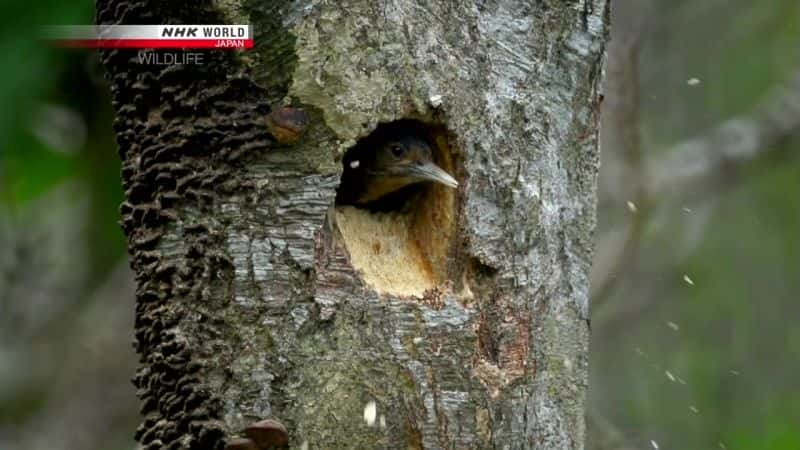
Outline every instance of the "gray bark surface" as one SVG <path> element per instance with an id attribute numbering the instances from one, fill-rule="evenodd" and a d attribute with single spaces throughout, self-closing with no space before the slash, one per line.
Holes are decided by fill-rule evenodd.
<path id="1" fill-rule="evenodd" d="M 287 426 L 293 448 L 498 448 L 583 449 L 588 353 L 588 276 L 592 257 L 596 197 L 598 88 L 609 15 L 608 0 L 576 2 L 300 1 L 287 4 L 262 1 L 197 3 L 105 0 L 97 5 L 99 23 L 252 23 L 257 34 L 254 52 L 210 52 L 204 66 L 150 66 L 138 64 L 133 52 L 107 51 L 102 54 L 112 87 L 126 201 L 120 210 L 137 279 L 136 344 L 142 364 L 135 378 L 144 418 L 136 437 L 147 448 L 219 448 L 251 422 L 271 416 Z M 428 218 L 426 223 L 449 231 L 423 238 L 420 249 L 443 252 L 433 287 L 420 295 L 385 291 L 366 282 L 349 257 L 354 248 L 338 229 L 333 204 L 344 151 L 382 122 L 412 117 L 446 127 L 445 147 L 460 189 L 436 205 L 453 208 L 442 218 Z M 309 128 L 297 144 L 280 146 L 264 127 L 265 116 L 280 103 L 305 109 Z M 365 405 L 376 403 L 375 424 L 364 421 Z"/>

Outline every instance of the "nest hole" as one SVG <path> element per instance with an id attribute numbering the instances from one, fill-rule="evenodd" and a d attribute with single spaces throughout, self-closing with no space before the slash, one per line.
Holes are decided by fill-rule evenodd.
<path id="1" fill-rule="evenodd" d="M 371 134 L 357 142 L 343 157 L 344 168 L 336 199 L 335 220 L 354 269 L 358 271 L 365 282 L 379 293 L 421 297 L 426 291 L 443 285 L 452 269 L 453 240 L 456 220 L 456 201 L 457 189 L 438 182 L 427 181 L 414 183 L 391 192 L 375 200 L 364 201 L 364 178 L 374 152 L 385 151 L 386 145 L 399 139 L 419 138 L 429 146 L 434 164 L 456 179 L 453 142 L 445 127 L 413 120 L 401 120 L 379 125 Z"/>

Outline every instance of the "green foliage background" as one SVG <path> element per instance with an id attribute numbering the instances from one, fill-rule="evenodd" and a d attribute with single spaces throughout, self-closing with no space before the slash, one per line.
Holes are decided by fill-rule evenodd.
<path id="1" fill-rule="evenodd" d="M 115 267 L 125 265 L 125 239 L 117 223 L 122 194 L 119 162 L 114 143 L 110 98 L 95 51 L 56 49 L 41 39 L 43 24 L 93 24 L 94 5 L 91 1 L 65 2 L 45 0 L 38 2 L 3 2 L 0 8 L 0 111 L 0 449 L 75 448 L 134 449 L 133 432 L 139 421 L 131 379 L 136 359 L 130 346 L 133 304 L 131 296 L 123 297 L 96 292 L 104 283 L 116 288 L 117 282 L 111 275 Z"/>
<path id="2" fill-rule="evenodd" d="M 89 186 L 91 217 L 88 237 L 97 249 L 88 263 L 95 267 L 97 277 L 102 277 L 105 268 L 122 256 L 125 248 L 124 240 L 116 223 L 117 210 L 123 196 L 119 180 L 119 164 L 113 140 L 110 99 L 95 52 L 86 50 L 66 50 L 54 48 L 40 39 L 41 30 L 36 26 L 47 24 L 93 24 L 94 2 L 56 2 L 48 0 L 39 3 L 16 3 L 2 13 L 0 32 L 0 54 L 6 61 L 0 75 L 0 104 L 7 105 L 0 110 L 0 213 L 11 215 L 66 180 L 73 180 Z M 37 110 L 44 104 L 54 104 L 65 107 L 80 115 L 87 129 L 87 137 L 81 148 L 73 149 L 55 148 L 35 136 L 34 128 L 54 126 L 41 121 Z M 73 130 L 60 130 L 67 133 Z"/>
<path id="3" fill-rule="evenodd" d="M 667 198 L 654 218 L 647 224 L 636 267 L 624 275 L 607 305 L 593 312 L 590 393 L 592 409 L 610 418 L 636 448 L 652 448 L 651 439 L 662 448 L 700 449 L 783 450 L 800 449 L 800 330 L 797 324 L 800 295 L 800 171 L 798 134 L 780 145 L 773 157 L 739 171 L 726 172 L 710 191 L 693 192 L 676 202 Z M 646 30 L 641 55 L 641 116 L 645 157 L 660 155 L 681 141 L 703 133 L 725 119 L 750 112 L 771 89 L 795 76 L 800 68 L 800 3 L 792 0 L 760 1 L 719 1 L 661 0 L 652 3 L 650 27 Z M 625 205 L 604 204 L 600 211 L 600 229 L 609 229 L 625 221 Z M 697 243 L 688 245 L 697 231 L 691 224 L 694 214 L 710 214 Z M 621 322 L 618 317 L 638 302 L 653 305 Z M 674 259 L 675 247 L 690 247 L 688 254 Z M 701 80 L 697 86 L 686 84 L 691 77 Z M 695 285 L 684 282 L 685 273 Z"/>

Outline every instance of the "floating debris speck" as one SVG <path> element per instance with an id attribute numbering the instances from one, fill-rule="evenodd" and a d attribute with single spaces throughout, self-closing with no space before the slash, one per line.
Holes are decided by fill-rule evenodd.
<path id="1" fill-rule="evenodd" d="M 373 426 L 375 423 L 377 415 L 377 409 L 375 401 L 369 401 L 365 406 L 363 414 L 364 419 L 368 426 Z"/>
<path id="2" fill-rule="evenodd" d="M 688 284 L 692 286 L 696 285 L 695 284 L 691 278 L 688 275 L 684 274 L 683 276 L 683 280 Z"/>
<path id="3" fill-rule="evenodd" d="M 669 321 L 668 323 L 667 321 L 667 326 L 674 330 L 674 331 L 678 331 L 679 330 L 679 326 L 674 322 Z"/>
<path id="4" fill-rule="evenodd" d="M 691 86 L 695 86 L 700 84 L 700 79 L 696 78 L 692 77 L 694 78 L 690 78 L 686 81 L 687 85 Z"/>

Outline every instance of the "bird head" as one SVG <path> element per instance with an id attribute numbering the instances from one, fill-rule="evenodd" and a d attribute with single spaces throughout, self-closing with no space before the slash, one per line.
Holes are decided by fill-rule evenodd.
<path id="1" fill-rule="evenodd" d="M 381 144 L 369 166 L 365 168 L 370 178 L 371 192 L 369 196 L 373 199 L 415 183 L 426 182 L 432 182 L 442 184 L 451 188 L 456 188 L 459 184 L 451 175 L 435 164 L 431 147 L 427 142 L 420 138 L 413 136 L 406 136 L 396 139 L 389 140 Z"/>
<path id="2" fill-rule="evenodd" d="M 394 201 L 402 202 L 404 197 L 389 196 L 402 190 L 408 186 L 425 182 L 433 182 L 452 188 L 458 187 L 458 183 L 453 177 L 434 162 L 433 151 L 427 140 L 415 133 L 400 128 L 378 136 L 369 136 L 359 143 L 345 155 L 343 162 L 344 168 L 336 199 L 337 205 L 358 205 L 375 207 L 378 200 L 389 200 L 376 208 L 395 207 Z"/>

